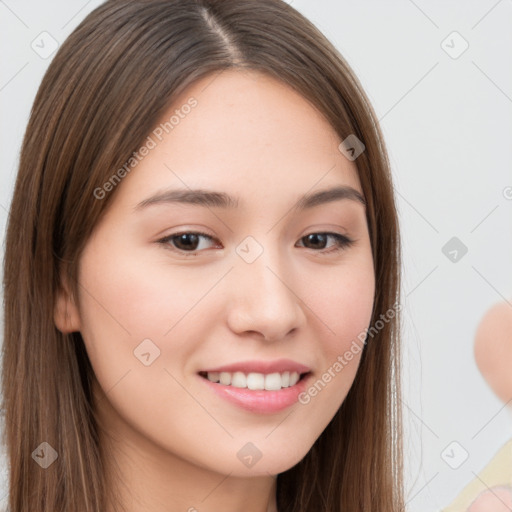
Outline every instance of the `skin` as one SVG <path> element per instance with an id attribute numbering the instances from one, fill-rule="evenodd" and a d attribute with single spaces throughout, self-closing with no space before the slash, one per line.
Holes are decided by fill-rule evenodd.
<path id="1" fill-rule="evenodd" d="M 360 359 L 360 352 L 307 404 L 296 403 L 279 413 L 259 414 L 241 409 L 214 394 L 197 374 L 201 369 L 247 360 L 288 358 L 310 366 L 315 382 L 369 325 L 375 289 L 373 263 L 364 205 L 352 199 L 336 200 L 296 214 L 291 209 L 301 195 L 344 184 L 362 192 L 355 165 L 337 150 L 341 140 L 325 119 L 304 98 L 280 82 L 253 71 L 225 71 L 212 80 L 211 76 L 194 83 L 176 100 L 163 119 L 193 96 L 199 104 L 124 178 L 111 205 L 89 240 L 79 262 L 80 296 L 74 301 L 65 280 L 55 308 L 55 323 L 62 332 L 80 331 L 95 373 L 95 405 L 103 427 L 101 442 L 109 452 L 108 473 L 117 468 L 125 486 L 119 489 L 127 511 L 174 511 L 275 512 L 276 476 L 300 462 L 336 413 L 353 383 Z M 232 210 L 194 205 L 157 204 L 135 212 L 137 203 L 164 189 L 189 188 L 215 189 L 239 197 L 240 206 Z M 212 239 L 202 238 L 193 256 L 188 258 L 179 242 L 158 243 L 164 236 L 183 232 L 206 231 Z M 250 234 L 263 247 L 263 253 L 250 265 L 237 254 L 236 247 Z M 144 366 L 132 353 L 144 339 L 151 339 L 161 352 L 150 366 Z M 335 238 L 308 242 L 308 233 L 339 233 L 353 239 L 353 245 L 328 254 L 336 245 Z M 236 454 L 249 441 L 263 454 L 255 465 L 246 468 Z"/>
<path id="2" fill-rule="evenodd" d="M 512 361 L 512 305 L 508 302 L 503 301 L 494 305 L 486 312 L 477 329 L 475 337 L 474 350 L 475 357 L 479 370 L 498 397 L 505 403 L 509 403 L 512 399 L 512 375 L 510 371 L 510 361 Z"/>
<path id="3" fill-rule="evenodd" d="M 498 397 L 508 404 L 512 399 L 512 377 L 510 373 L 510 362 L 512 358 L 512 306 L 507 302 L 503 301 L 492 306 L 485 314 L 478 325 L 475 337 L 474 348 L 475 360 L 480 371 Z M 466 512 L 504 512 L 512 510 L 512 488 L 508 486 L 493 487 L 479 495 Z"/>
<path id="4" fill-rule="evenodd" d="M 495 487 L 484 492 L 474 501 L 468 509 L 467 512 L 510 512 L 512 509 L 512 488 L 508 487 Z"/>

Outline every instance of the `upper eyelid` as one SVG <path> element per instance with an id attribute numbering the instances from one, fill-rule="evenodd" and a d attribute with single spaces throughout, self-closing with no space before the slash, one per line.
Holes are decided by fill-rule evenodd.
<path id="1" fill-rule="evenodd" d="M 207 237 L 218 241 L 218 238 L 211 234 L 200 231 L 190 229 L 186 230 L 179 231 L 175 233 L 172 233 L 161 238 L 162 239 L 168 239 L 184 234 L 194 234 Z M 317 230 L 315 231 L 311 231 L 299 237 L 299 239 L 303 238 L 311 234 L 321 234 L 336 235 L 343 236 L 348 238 L 349 236 L 345 234 L 327 230 Z"/>

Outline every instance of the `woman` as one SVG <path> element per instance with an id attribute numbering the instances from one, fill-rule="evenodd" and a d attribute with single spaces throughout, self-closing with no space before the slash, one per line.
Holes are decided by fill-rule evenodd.
<path id="1" fill-rule="evenodd" d="M 40 86 L 26 133 L 9 220 L 4 273 L 5 309 L 3 379 L 6 438 L 11 474 L 9 504 L 11 511 L 202 511 L 403 511 L 401 468 L 401 417 L 399 403 L 399 233 L 388 160 L 374 112 L 349 66 L 318 30 L 285 2 L 238 0 L 111 0 L 94 10 L 59 49 Z"/>

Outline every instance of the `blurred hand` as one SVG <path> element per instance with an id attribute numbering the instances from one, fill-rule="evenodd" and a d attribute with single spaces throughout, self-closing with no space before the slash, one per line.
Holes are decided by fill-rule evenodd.
<path id="1" fill-rule="evenodd" d="M 474 352 L 477 365 L 480 371 L 498 397 L 506 403 L 512 401 L 512 303 L 503 301 L 494 305 L 486 312 L 479 325 L 475 337 Z"/>

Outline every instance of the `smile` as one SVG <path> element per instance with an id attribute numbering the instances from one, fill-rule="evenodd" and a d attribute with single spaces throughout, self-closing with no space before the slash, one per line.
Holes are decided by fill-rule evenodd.
<path id="1" fill-rule="evenodd" d="M 286 372 L 275 372 L 268 374 L 253 372 L 246 374 L 242 372 L 199 372 L 199 377 L 202 383 L 208 387 L 216 396 L 222 398 L 230 404 L 249 412 L 261 414 L 277 413 L 286 409 L 298 402 L 298 396 L 306 390 L 312 377 L 312 372 L 301 373 L 284 371 Z"/>

